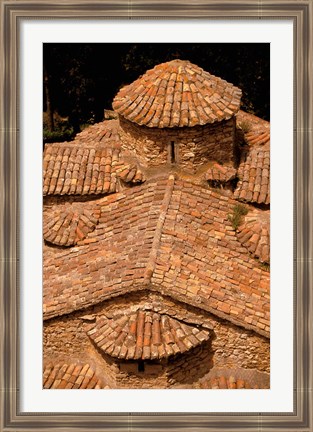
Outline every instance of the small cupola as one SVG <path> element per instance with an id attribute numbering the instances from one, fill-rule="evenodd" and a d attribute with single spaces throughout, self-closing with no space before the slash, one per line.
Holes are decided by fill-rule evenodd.
<path id="1" fill-rule="evenodd" d="M 235 116 L 240 107 L 241 93 L 240 89 L 220 78 L 214 76 L 188 61 L 174 60 L 156 66 L 132 83 L 121 89 L 113 101 L 113 108 L 119 114 L 120 124 L 120 136 L 124 150 L 135 152 L 141 163 L 147 166 L 154 166 L 168 164 L 178 164 L 189 171 L 193 171 L 209 160 L 217 160 L 221 162 L 228 162 L 233 160 L 234 154 Z"/>

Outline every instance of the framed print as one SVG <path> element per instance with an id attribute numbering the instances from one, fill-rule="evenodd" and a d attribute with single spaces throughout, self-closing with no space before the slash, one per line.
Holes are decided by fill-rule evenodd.
<path id="1" fill-rule="evenodd" d="M 1 1 L 1 102 L 2 218 L 1 249 L 2 253 L 1 402 L 1 430 L 69 429 L 80 430 L 236 430 L 312 430 L 312 343 L 309 323 L 312 319 L 311 278 L 311 197 L 312 94 L 310 72 L 312 60 L 312 1 L 216 3 L 209 0 L 188 5 L 143 2 L 119 3 Z"/>

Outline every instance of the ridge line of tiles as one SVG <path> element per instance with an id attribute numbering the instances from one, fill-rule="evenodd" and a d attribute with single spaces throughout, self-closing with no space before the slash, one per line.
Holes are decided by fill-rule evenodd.
<path id="1" fill-rule="evenodd" d="M 159 250 L 159 246 L 161 241 L 162 230 L 164 225 L 166 214 L 171 200 L 174 187 L 175 179 L 174 175 L 171 174 L 168 178 L 168 180 L 160 210 L 160 213 L 156 227 L 155 234 L 153 239 L 152 246 L 149 258 L 147 263 L 146 270 L 144 276 L 144 280 L 146 284 L 150 284 L 155 267 L 155 263 L 157 255 Z"/>

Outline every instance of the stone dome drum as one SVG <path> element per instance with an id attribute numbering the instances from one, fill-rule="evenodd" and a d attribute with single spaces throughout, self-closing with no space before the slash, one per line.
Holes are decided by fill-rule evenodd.
<path id="1" fill-rule="evenodd" d="M 241 90 L 228 82 L 209 73 L 188 61 L 174 60 L 159 65 L 150 70 L 133 82 L 120 90 L 113 101 L 113 107 L 119 116 L 119 136 L 123 150 L 135 155 L 142 166 L 151 167 L 163 165 L 178 167 L 192 173 L 211 160 L 228 163 L 234 161 L 235 133 L 235 117 L 240 108 Z"/>
<path id="2" fill-rule="evenodd" d="M 220 78 L 214 76 L 188 61 L 174 60 L 169 62 L 160 64 L 148 71 L 134 82 L 122 88 L 116 96 L 113 102 L 113 107 L 116 112 L 131 122 L 151 128 L 158 128 L 189 127 L 208 124 L 230 119 L 238 112 L 242 93 L 240 89 Z"/>

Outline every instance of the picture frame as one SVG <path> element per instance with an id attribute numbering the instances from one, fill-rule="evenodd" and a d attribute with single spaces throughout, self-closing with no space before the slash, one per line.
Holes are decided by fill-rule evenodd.
<path id="1" fill-rule="evenodd" d="M 1 97 L 0 124 L 2 173 L 0 177 L 2 203 L 1 211 L 1 296 L 0 315 L 2 319 L 0 334 L 1 430 L 29 431 L 46 429 L 99 430 L 204 430 L 245 430 L 286 431 L 290 430 L 313 431 L 312 388 L 312 332 L 309 327 L 312 320 L 312 299 L 310 293 L 312 282 L 312 233 L 309 228 L 312 217 L 312 175 L 311 171 L 312 157 L 312 37 L 310 30 L 313 24 L 313 0 L 294 0 L 290 1 L 266 0 L 261 3 L 254 0 L 231 2 L 207 0 L 184 4 L 174 1 L 153 3 L 143 0 L 116 3 L 104 1 L 82 2 L 71 1 L 61 2 L 20 0 L 22 1 L 1 1 Z M 204 18 L 229 20 L 234 19 L 276 20 L 287 19 L 293 21 L 294 35 L 294 197 L 294 336 L 294 410 L 289 413 L 146 413 L 131 413 L 125 412 L 117 414 L 101 413 L 25 413 L 21 411 L 19 400 L 20 391 L 19 324 L 20 307 L 19 266 L 21 259 L 19 245 L 20 230 L 19 219 L 19 165 L 20 161 L 19 140 L 19 35 L 21 22 L 26 19 L 96 19 L 113 18 L 134 19 L 195 19 Z"/>

